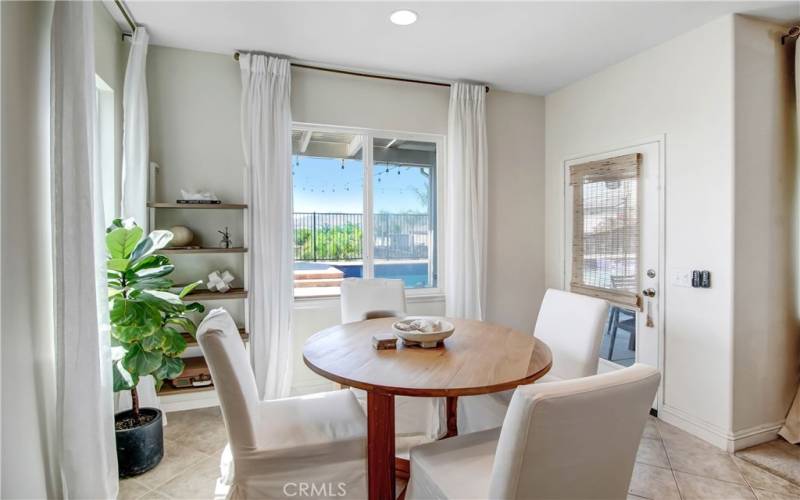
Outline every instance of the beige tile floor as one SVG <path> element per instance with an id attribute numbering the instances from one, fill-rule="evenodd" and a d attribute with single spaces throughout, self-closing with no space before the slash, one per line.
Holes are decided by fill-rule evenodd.
<path id="1" fill-rule="evenodd" d="M 674 427 L 654 418 L 649 418 L 637 456 L 628 500 L 649 499 L 705 499 L 800 500 L 800 487 L 746 461 L 722 451 Z M 218 474 L 219 457 L 226 442 L 226 434 L 218 408 L 169 413 L 168 417 L 169 425 L 165 427 L 165 457 L 156 468 L 140 476 L 120 482 L 120 499 L 208 499 L 213 497 L 214 484 Z M 776 462 L 776 470 L 800 468 L 800 460 L 785 453 L 790 458 L 786 463 Z M 779 454 L 767 455 L 770 460 L 778 460 Z"/>

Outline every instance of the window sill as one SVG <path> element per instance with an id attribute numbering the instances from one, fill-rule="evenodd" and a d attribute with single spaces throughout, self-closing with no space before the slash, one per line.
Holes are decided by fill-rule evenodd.
<path id="1" fill-rule="evenodd" d="M 337 292 L 336 294 L 322 295 L 294 296 L 294 309 L 309 309 L 329 307 L 339 307 L 340 300 L 340 296 Z M 408 304 L 421 303 L 436 303 L 445 301 L 445 297 L 444 292 L 440 289 L 410 289 L 406 291 L 406 300 Z"/>

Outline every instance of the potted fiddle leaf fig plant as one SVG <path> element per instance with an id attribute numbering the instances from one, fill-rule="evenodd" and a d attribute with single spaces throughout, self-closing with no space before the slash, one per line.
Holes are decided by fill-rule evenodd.
<path id="1" fill-rule="evenodd" d="M 175 292 L 175 286 L 168 276 L 175 270 L 169 258 L 156 252 L 167 245 L 173 235 L 170 231 L 156 230 L 145 236 L 142 229 L 131 220 L 115 219 L 106 233 L 109 308 L 114 392 L 130 391 L 132 408 L 115 414 L 115 425 L 119 473 L 120 477 L 135 476 L 155 467 L 163 457 L 162 413 L 157 408 L 140 408 L 136 387 L 141 377 L 149 375 L 155 379 L 156 390 L 160 389 L 165 380 L 180 376 L 185 366 L 180 356 L 187 347 L 182 331 L 194 335 L 197 327 L 187 313 L 191 311 L 203 312 L 202 304 L 184 302 L 184 297 L 201 282 L 195 282 Z"/>

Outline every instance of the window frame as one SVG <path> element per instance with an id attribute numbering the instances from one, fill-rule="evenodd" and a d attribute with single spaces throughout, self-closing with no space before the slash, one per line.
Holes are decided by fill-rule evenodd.
<path id="1" fill-rule="evenodd" d="M 443 195 L 442 168 L 446 159 L 445 143 L 446 145 L 446 135 L 371 128 L 342 126 L 293 121 L 292 130 L 316 132 L 345 133 L 361 136 L 363 141 L 362 158 L 364 177 L 362 197 L 362 210 L 365 215 L 362 233 L 363 277 L 367 279 L 374 277 L 374 232 L 373 209 L 374 205 L 373 186 L 373 138 L 393 138 L 412 141 L 430 142 L 436 144 L 435 189 L 435 215 L 432 219 L 435 233 L 435 242 L 432 260 L 436 271 L 436 286 L 423 288 L 406 288 L 405 292 L 410 302 L 417 302 L 428 297 L 435 301 L 444 296 L 444 288 L 441 257 L 442 253 L 444 236 L 440 230 L 442 221 Z M 309 302 L 339 300 L 340 294 L 325 296 L 294 297 L 294 302 Z"/>
<path id="2" fill-rule="evenodd" d="M 95 73 L 95 110 L 94 139 L 94 159 L 97 163 L 101 177 L 103 196 L 103 221 L 107 226 L 119 213 L 119 198 L 118 191 L 120 184 L 115 159 L 116 145 L 115 100 L 115 91 L 99 75 Z"/>

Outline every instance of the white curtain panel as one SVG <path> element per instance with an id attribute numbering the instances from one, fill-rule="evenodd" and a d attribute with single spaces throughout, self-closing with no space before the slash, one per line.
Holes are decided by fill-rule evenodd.
<path id="1" fill-rule="evenodd" d="M 123 218 L 133 217 L 137 224 L 147 231 L 148 221 L 146 204 L 148 193 L 149 146 L 148 99 L 146 77 L 146 64 L 149 36 L 144 27 L 137 27 L 133 35 L 125 73 L 123 93 L 123 145 L 121 214 Z"/>
<path id="2" fill-rule="evenodd" d="M 481 320 L 485 318 L 486 308 L 487 189 L 488 155 L 486 129 L 485 86 L 458 82 L 451 86 L 448 123 L 447 158 L 444 179 L 445 186 L 444 263 L 444 285 L 446 293 L 446 312 L 447 316 Z"/>
<path id="3" fill-rule="evenodd" d="M 53 236 L 54 308 L 57 374 L 57 444 L 64 498 L 115 498 L 118 487 L 113 408 L 102 203 L 100 171 L 93 154 L 95 91 L 93 3 L 89 2 L 55 2 L 51 38 L 51 183 Z"/>
<path id="4" fill-rule="evenodd" d="M 138 26 L 133 34 L 126 67 L 123 92 L 123 142 L 121 217 L 126 218 L 132 217 L 147 233 L 149 220 L 147 209 L 149 161 L 149 130 L 148 99 L 146 77 L 146 63 L 149 39 L 149 35 L 144 27 Z M 152 376 L 141 377 L 137 390 L 141 407 L 161 408 L 155 387 L 155 381 Z M 132 405 L 130 391 L 124 391 L 117 394 L 117 411 L 129 410 Z"/>
<path id="5" fill-rule="evenodd" d="M 240 57 L 242 85 L 241 113 L 243 146 L 248 171 L 246 189 L 249 206 L 248 228 L 250 252 L 249 277 L 249 326 L 251 330 L 251 360 L 261 400 L 288 396 L 291 385 L 291 371 L 293 279 L 293 252 L 291 155 L 290 62 L 284 58 L 243 53 Z"/>
<path id="6" fill-rule="evenodd" d="M 798 391 L 796 396 L 787 416 L 785 424 L 779 431 L 779 435 L 791 443 L 796 444 L 800 444 L 800 387 L 798 387 Z M 795 84 L 797 104 L 796 129 L 798 134 L 796 152 L 800 147 L 800 40 L 795 44 Z M 800 168 L 800 152 L 795 160 Z"/>

